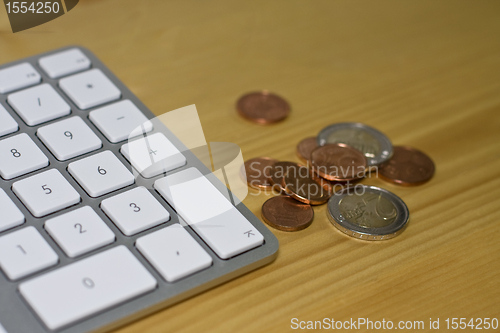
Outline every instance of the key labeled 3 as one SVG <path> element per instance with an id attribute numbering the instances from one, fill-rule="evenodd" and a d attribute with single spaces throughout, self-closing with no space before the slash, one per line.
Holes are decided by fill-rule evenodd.
<path id="1" fill-rule="evenodd" d="M 145 187 L 139 187 L 109 198 L 102 201 L 101 208 L 125 235 L 130 236 L 170 220 L 170 215 L 168 212 Z"/>

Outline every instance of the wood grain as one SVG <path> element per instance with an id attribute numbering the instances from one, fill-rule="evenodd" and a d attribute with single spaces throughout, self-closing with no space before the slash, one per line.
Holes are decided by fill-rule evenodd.
<path id="1" fill-rule="evenodd" d="M 373 178 L 363 182 L 383 187 L 399 195 L 407 204 L 411 213 L 410 224 L 404 233 L 393 240 L 373 243 L 354 240 L 339 233 L 326 218 L 325 206 L 315 207 L 315 219 L 311 227 L 301 232 L 289 233 L 273 230 L 280 242 L 280 255 L 273 264 L 118 330 L 122 333 L 141 332 L 290 332 L 290 319 L 308 320 L 366 318 L 373 320 L 424 320 L 427 329 L 429 319 L 456 317 L 473 318 L 500 318 L 500 96 L 500 2 L 496 1 L 212 1 L 165 1 L 101 0 L 81 2 L 69 13 L 51 22 L 24 32 L 11 34 L 4 9 L 0 10 L 0 64 L 70 44 L 77 44 L 90 48 L 156 114 L 196 103 L 208 142 L 234 142 L 241 147 L 245 159 L 261 156 L 296 161 L 295 146 L 302 138 L 315 135 L 327 124 L 345 121 L 364 122 L 386 133 L 394 143 L 413 146 L 429 154 L 436 163 L 436 176 L 427 184 L 413 188 L 398 187 Z M 289 99 L 293 111 L 287 121 L 271 126 L 258 126 L 238 117 L 233 105 L 241 94 L 265 88 Z M 258 217 L 266 195 L 251 195 L 244 201 Z"/>

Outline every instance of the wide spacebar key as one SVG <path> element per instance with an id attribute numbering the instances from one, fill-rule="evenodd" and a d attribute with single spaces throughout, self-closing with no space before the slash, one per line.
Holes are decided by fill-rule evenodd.
<path id="1" fill-rule="evenodd" d="M 157 180 L 154 184 L 155 189 L 171 204 L 180 216 L 209 246 L 220 258 L 227 259 L 264 244 L 264 237 L 216 187 L 196 168 L 189 168 Z"/>
<path id="2" fill-rule="evenodd" d="M 155 289 L 157 281 L 128 249 L 122 245 L 82 260 L 20 284 L 19 291 L 49 329 L 54 330 L 70 324 L 103 310 Z"/>

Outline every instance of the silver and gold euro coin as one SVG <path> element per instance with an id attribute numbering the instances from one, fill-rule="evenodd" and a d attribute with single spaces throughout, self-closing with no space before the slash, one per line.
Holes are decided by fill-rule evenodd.
<path id="1" fill-rule="evenodd" d="M 345 234 L 352 237 L 363 240 L 386 240 L 394 237 L 398 235 L 403 231 L 409 220 L 409 211 L 405 203 L 396 195 L 386 190 L 373 186 L 368 186 L 359 184 L 354 187 L 346 188 L 336 193 L 329 199 L 327 207 L 327 212 L 329 220 L 341 231 Z"/>
<path id="2" fill-rule="evenodd" d="M 386 135 L 371 127 L 361 123 L 337 123 L 328 126 L 321 130 L 317 137 L 318 145 L 323 146 L 327 144 L 340 143 L 346 144 L 358 150 L 364 154 L 367 160 L 369 167 L 377 166 L 391 158 L 393 150 L 391 142 Z"/>

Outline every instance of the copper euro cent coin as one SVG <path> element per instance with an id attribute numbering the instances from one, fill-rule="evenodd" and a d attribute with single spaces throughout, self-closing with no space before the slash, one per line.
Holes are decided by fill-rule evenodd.
<path id="1" fill-rule="evenodd" d="M 304 229 L 311 225 L 314 216 L 314 212 L 311 206 L 297 201 L 292 198 L 284 196 L 278 196 L 267 200 L 262 207 L 262 217 L 265 222 L 272 227 L 284 231 L 296 231 Z"/>
<path id="2" fill-rule="evenodd" d="M 382 179 L 399 185 L 408 186 L 412 186 L 419 185 L 426 182 L 431 179 L 435 171 L 435 165 L 431 158 L 424 153 L 414 148 L 405 146 L 395 146 L 393 149 L 393 155 L 390 160 L 382 164 L 379 168 L 379 174 Z"/>
<path id="3" fill-rule="evenodd" d="M 333 124 L 321 130 L 317 138 L 319 147 L 327 144 L 340 143 L 346 144 L 362 152 L 365 156 L 369 167 L 379 165 L 389 159 L 392 155 L 392 145 L 390 140 L 381 132 L 371 127 L 361 123 L 336 123 L 338 124 Z"/>
<path id="4" fill-rule="evenodd" d="M 311 155 L 311 162 L 313 171 L 321 177 L 331 181 L 347 181 L 361 178 L 365 175 L 367 168 L 367 161 L 364 154 L 360 152 L 360 151 L 342 143 L 336 143 L 334 144 L 329 144 L 316 148 Z"/>
<path id="5" fill-rule="evenodd" d="M 396 195 L 384 189 L 373 186 L 369 186 L 358 184 L 357 186 L 345 189 L 334 194 L 327 203 L 327 214 L 330 221 L 341 231 L 345 234 L 352 237 L 363 240 L 386 240 L 394 237 L 398 235 L 403 231 L 409 220 L 409 211 L 405 203 Z"/>
<path id="6" fill-rule="evenodd" d="M 272 169 L 271 167 L 270 173 L 269 180 L 272 185 L 274 190 L 285 193 L 284 189 L 282 186 L 282 180 L 289 170 L 294 170 L 301 167 L 300 165 L 294 162 L 285 161 L 281 161 L 273 164 Z"/>
<path id="7" fill-rule="evenodd" d="M 241 176 L 247 183 L 250 187 L 258 189 L 267 189 L 271 188 L 272 184 L 270 181 L 270 172 L 274 164 L 279 161 L 268 157 L 257 157 L 246 161 L 241 169 Z"/>
<path id="8" fill-rule="evenodd" d="M 299 166 L 297 167 L 290 167 L 285 175 L 282 179 L 282 185 L 287 195 L 300 202 L 312 205 L 320 205 L 326 203 L 330 197 L 331 193 L 322 180 L 318 177 L 314 177 L 310 169 L 304 166 Z"/>
<path id="9" fill-rule="evenodd" d="M 299 142 L 296 149 L 297 154 L 300 159 L 304 162 L 306 162 L 310 161 L 312 151 L 318 147 L 317 138 L 315 137 L 308 137 Z"/>
<path id="10" fill-rule="evenodd" d="M 290 107 L 287 101 L 278 95 L 265 91 L 261 91 L 259 92 L 252 92 L 241 97 L 237 102 L 236 107 L 239 114 L 243 117 L 254 122 L 261 124 L 269 124 L 278 122 L 286 118 L 290 112 Z"/>

